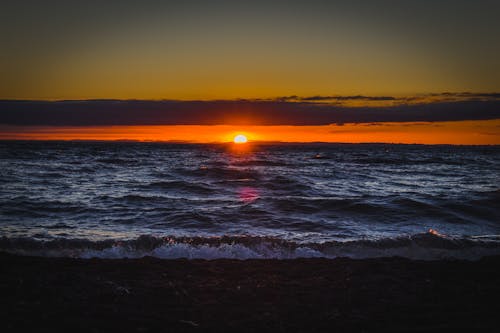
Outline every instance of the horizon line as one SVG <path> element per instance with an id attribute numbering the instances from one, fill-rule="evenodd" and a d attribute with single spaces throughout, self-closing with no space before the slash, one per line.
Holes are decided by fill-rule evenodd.
<path id="1" fill-rule="evenodd" d="M 174 144 L 185 145 L 189 144 L 198 145 L 236 145 L 231 141 L 218 141 L 202 142 L 183 140 L 147 140 L 125 139 L 111 139 L 107 140 L 99 139 L 34 139 L 29 138 L 25 139 L 20 138 L 16 139 L 0 139 L 0 142 L 51 142 L 98 143 L 147 143 L 170 144 Z M 496 146 L 500 146 L 500 144 L 464 144 L 442 143 L 415 143 L 393 142 L 370 141 L 362 142 L 341 142 L 319 141 L 279 141 L 257 140 L 253 140 L 243 144 L 246 145 L 258 144 L 271 145 L 278 144 L 289 145 L 312 145 L 316 144 L 327 145 L 408 145 L 431 146 L 485 146 L 489 147 Z"/>

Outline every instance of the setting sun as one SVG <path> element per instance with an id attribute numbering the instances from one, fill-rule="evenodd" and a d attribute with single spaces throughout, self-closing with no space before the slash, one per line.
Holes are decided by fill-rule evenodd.
<path id="1" fill-rule="evenodd" d="M 248 141 L 246 136 L 241 134 L 237 135 L 233 138 L 234 143 L 238 144 L 242 144 L 247 142 Z"/>

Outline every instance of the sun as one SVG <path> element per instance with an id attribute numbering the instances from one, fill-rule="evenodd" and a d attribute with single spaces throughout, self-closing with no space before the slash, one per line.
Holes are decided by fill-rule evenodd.
<path id="1" fill-rule="evenodd" d="M 247 142 L 248 141 L 246 136 L 241 134 L 239 134 L 235 136 L 233 140 L 235 142 L 233 143 L 239 144 L 243 144 Z"/>

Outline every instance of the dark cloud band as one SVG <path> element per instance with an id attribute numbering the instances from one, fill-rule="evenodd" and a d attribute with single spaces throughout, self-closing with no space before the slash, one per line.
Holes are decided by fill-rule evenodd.
<path id="1" fill-rule="evenodd" d="M 409 122 L 420 121 L 447 121 L 500 119 L 500 104 L 499 93 L 486 94 L 468 94 L 466 100 L 443 100 L 422 102 L 411 104 L 404 103 L 388 106 L 371 106 L 355 107 L 325 102 L 326 98 L 320 96 L 308 97 L 294 97 L 289 100 L 281 98 L 270 100 L 232 100 L 210 101 L 189 101 L 167 100 L 160 101 L 142 100 L 90 100 L 68 101 L 34 101 L 6 100 L 0 101 L 0 124 L 30 126 L 97 126 L 120 125 L 218 125 L 222 124 L 243 125 L 325 125 L 335 123 Z M 337 96 L 336 100 L 366 100 L 371 98 L 364 96 Z M 394 101 L 395 97 L 372 97 L 372 101 Z"/>

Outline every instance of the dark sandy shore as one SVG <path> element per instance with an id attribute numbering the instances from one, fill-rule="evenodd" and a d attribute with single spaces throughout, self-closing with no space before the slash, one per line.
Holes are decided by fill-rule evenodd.
<path id="1" fill-rule="evenodd" d="M 489 257 L 476 262 L 458 261 L 414 261 L 398 258 L 363 260 L 342 259 L 250 260 L 245 261 L 227 260 L 162 260 L 151 258 L 132 260 L 90 260 L 23 257 L 0 253 L 1 332 L 19 331 L 152 332 L 223 332 L 333 332 L 410 331 L 414 332 L 475 330 L 482 332 L 497 330 L 500 320 L 499 311 L 500 281 L 500 257 Z"/>

